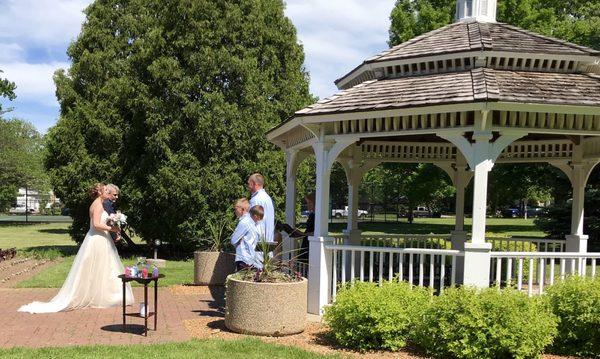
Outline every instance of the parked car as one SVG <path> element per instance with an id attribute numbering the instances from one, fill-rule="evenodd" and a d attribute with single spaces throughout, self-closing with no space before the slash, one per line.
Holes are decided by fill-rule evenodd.
<path id="1" fill-rule="evenodd" d="M 61 209 L 60 214 L 63 216 L 68 216 L 72 213 L 71 212 L 70 208 L 64 207 L 62 208 Z"/>
<path id="2" fill-rule="evenodd" d="M 512 218 L 523 217 L 522 210 L 518 208 L 514 208 L 510 207 L 512 208 L 506 208 L 501 210 L 501 213 L 502 217 L 507 218 Z M 544 208 L 540 207 L 527 206 L 526 209 L 527 213 L 527 217 L 532 217 L 530 218 L 539 217 L 543 212 Z"/>
<path id="3" fill-rule="evenodd" d="M 520 210 L 517 208 L 505 208 L 501 210 L 501 213 L 502 217 L 507 218 L 515 218 L 520 217 Z"/>
<path id="4" fill-rule="evenodd" d="M 417 206 L 412 209 L 413 217 L 414 218 L 441 218 L 441 212 L 436 212 L 432 211 L 428 208 L 423 206 Z M 404 212 L 398 213 L 398 218 L 404 218 L 408 217 L 409 211 L 407 210 Z"/>
<path id="5" fill-rule="evenodd" d="M 332 209 L 332 217 L 337 218 L 347 217 L 348 215 L 348 206 L 344 206 L 346 207 L 343 209 Z M 358 218 L 363 219 L 368 215 L 368 211 L 364 210 L 358 209 L 357 214 L 358 214 Z"/>
<path id="6" fill-rule="evenodd" d="M 18 204 L 18 206 L 10 208 L 9 213 L 12 214 L 25 214 L 27 210 L 28 214 L 32 214 L 36 212 L 34 208 L 27 208 L 23 205 L 24 206 L 19 206 Z"/>

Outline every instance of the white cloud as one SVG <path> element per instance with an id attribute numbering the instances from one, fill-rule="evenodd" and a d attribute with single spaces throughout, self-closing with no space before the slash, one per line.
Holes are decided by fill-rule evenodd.
<path id="1" fill-rule="evenodd" d="M 6 40 L 18 41 L 21 45 L 32 43 L 38 46 L 42 45 L 48 47 L 67 44 L 78 35 L 84 18 L 83 9 L 92 1 L 88 0 L 1 0 L 0 5 L 0 42 L 6 43 Z"/>
<path id="2" fill-rule="evenodd" d="M 16 93 L 18 101 L 38 103 L 45 106 L 59 107 L 55 95 L 55 86 L 53 82 L 53 75 L 56 70 L 60 68 L 68 68 L 70 64 L 65 62 L 54 62 L 42 64 L 14 63 L 0 63 L 0 69 L 4 70 L 3 76 L 16 84 L 17 88 Z"/>
<path id="3" fill-rule="evenodd" d="M 6 44 L 0 43 L 0 62 L 13 62 L 22 60 L 23 56 L 23 48 L 19 45 L 15 43 L 8 43 Z"/>
<path id="4" fill-rule="evenodd" d="M 377 0 L 373 1 L 357 0 L 287 0 L 286 15 L 292 20 L 298 31 L 298 37 L 304 48 L 306 57 L 305 64 L 311 75 L 311 92 L 321 98 L 329 97 L 337 91 L 333 81 L 349 72 L 369 57 L 387 48 L 388 33 L 390 22 L 389 17 L 395 2 L 394 0 Z"/>

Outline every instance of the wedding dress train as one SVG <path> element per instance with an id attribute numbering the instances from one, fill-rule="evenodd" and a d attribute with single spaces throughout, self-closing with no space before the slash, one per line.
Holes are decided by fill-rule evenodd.
<path id="1" fill-rule="evenodd" d="M 98 231 L 91 226 L 75 258 L 69 273 L 62 287 L 56 296 L 48 302 L 33 302 L 23 306 L 17 311 L 33 313 L 50 313 L 91 307 L 96 308 L 110 307 L 122 304 L 122 282 L 117 276 L 124 273 L 124 268 L 110 234 L 106 231 Z M 133 304 L 133 296 L 131 286 L 127 283 L 126 292 L 126 304 Z M 109 214 L 103 212 L 101 218 L 102 223 L 106 223 Z"/>

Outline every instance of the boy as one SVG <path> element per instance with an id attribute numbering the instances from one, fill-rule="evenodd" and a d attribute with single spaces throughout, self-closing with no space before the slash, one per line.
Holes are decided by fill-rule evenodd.
<path id="1" fill-rule="evenodd" d="M 243 198 L 237 200 L 235 204 L 235 213 L 238 218 L 238 223 L 231 238 L 231 243 L 236 249 L 235 263 L 237 271 L 248 268 L 260 266 L 256 261 L 256 255 L 255 248 L 259 238 L 256 223 L 260 221 L 264 215 L 261 208 L 255 208 L 256 206 L 249 210 L 249 203 L 247 199 Z"/>

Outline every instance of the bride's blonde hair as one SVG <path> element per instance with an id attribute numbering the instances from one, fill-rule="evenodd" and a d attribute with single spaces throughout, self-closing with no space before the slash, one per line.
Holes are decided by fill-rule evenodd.
<path id="1" fill-rule="evenodd" d="M 105 185 L 102 183 L 96 183 L 92 185 L 88 191 L 88 193 L 90 197 L 92 200 L 95 199 L 102 194 L 103 189 Z"/>

